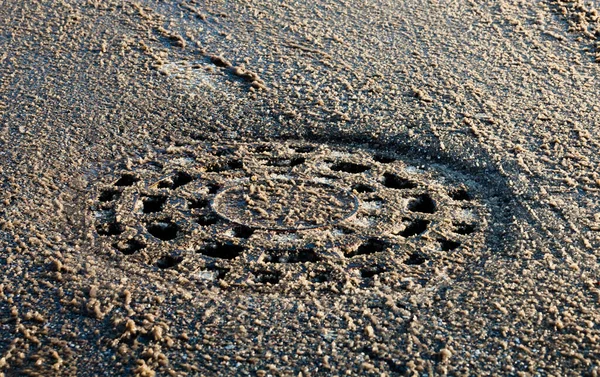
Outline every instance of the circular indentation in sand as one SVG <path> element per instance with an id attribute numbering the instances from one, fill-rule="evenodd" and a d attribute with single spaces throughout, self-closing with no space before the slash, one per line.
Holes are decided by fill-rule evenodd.
<path id="1" fill-rule="evenodd" d="M 228 188 L 217 194 L 213 201 L 212 207 L 219 215 L 232 222 L 258 229 L 289 231 L 312 229 L 335 224 L 352 216 L 358 209 L 358 199 L 352 194 L 334 186 L 322 183 L 297 179 L 268 179 L 270 180 L 249 181 Z"/>
<path id="2" fill-rule="evenodd" d="M 175 271 L 200 284 L 214 284 L 219 287 L 300 287 L 306 283 L 314 289 L 362 289 L 385 284 L 391 289 L 404 289 L 407 280 L 431 281 L 431 274 L 453 269 L 452 264 L 475 262 L 485 242 L 491 208 L 473 179 L 440 165 L 430 165 L 429 160 L 407 162 L 402 155 L 367 149 L 297 142 L 227 143 L 216 144 L 184 138 L 124 171 L 117 171 L 102 182 L 94 192 L 92 211 L 96 236 L 101 242 L 101 250 L 110 250 L 120 257 L 158 271 Z"/>

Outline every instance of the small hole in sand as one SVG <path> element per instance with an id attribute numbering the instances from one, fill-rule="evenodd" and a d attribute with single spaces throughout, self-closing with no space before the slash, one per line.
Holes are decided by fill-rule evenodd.
<path id="1" fill-rule="evenodd" d="M 109 223 L 105 223 L 97 226 L 97 231 L 99 235 L 109 236 L 113 236 L 121 234 L 125 231 L 125 227 L 123 224 L 116 222 L 113 222 Z"/>
<path id="2" fill-rule="evenodd" d="M 101 192 L 99 197 L 99 201 L 102 202 L 108 202 L 116 200 L 120 198 L 121 193 L 117 190 L 112 189 L 108 189 Z"/>
<path id="3" fill-rule="evenodd" d="M 410 265 L 420 265 L 426 262 L 426 259 L 416 253 L 414 253 L 410 255 L 408 259 L 404 261 L 405 264 Z"/>
<path id="4" fill-rule="evenodd" d="M 216 194 L 221 188 L 221 186 L 217 184 L 211 183 L 207 185 L 208 189 L 208 193 L 211 194 Z"/>
<path id="5" fill-rule="evenodd" d="M 319 284 L 320 283 L 324 283 L 330 280 L 330 274 L 325 272 L 321 272 L 319 273 L 312 273 L 310 276 L 310 280 L 311 282 Z"/>
<path id="6" fill-rule="evenodd" d="M 175 189 L 181 186 L 185 185 L 193 180 L 193 179 L 188 173 L 182 172 L 177 172 L 173 178 L 172 179 L 173 183 L 172 185 L 172 189 Z"/>
<path id="7" fill-rule="evenodd" d="M 213 225 L 219 222 L 220 221 L 220 217 L 216 214 L 211 212 L 211 213 L 200 214 L 197 219 L 196 221 L 199 225 L 204 226 L 208 226 Z"/>
<path id="8" fill-rule="evenodd" d="M 136 252 L 145 248 L 146 244 L 136 239 L 133 239 L 125 241 L 116 243 L 113 246 L 118 250 L 124 254 L 126 255 L 130 255 L 135 253 Z"/>
<path id="9" fill-rule="evenodd" d="M 408 203 L 408 210 L 413 212 L 430 213 L 434 213 L 436 210 L 436 205 L 435 201 L 431 198 L 429 194 L 422 194 L 417 197 Z"/>
<path id="10" fill-rule="evenodd" d="M 215 244 L 209 245 L 198 251 L 202 254 L 210 257 L 222 259 L 234 259 L 244 251 L 243 247 L 238 245 L 225 243 L 219 243 Z"/>
<path id="11" fill-rule="evenodd" d="M 290 160 L 290 162 L 289 166 L 292 167 L 300 165 L 305 163 L 306 159 L 303 157 L 298 157 Z"/>
<path id="12" fill-rule="evenodd" d="M 416 188 L 417 184 L 409 180 L 390 173 L 384 173 L 384 179 L 383 183 L 386 187 L 394 189 L 409 189 Z"/>
<path id="13" fill-rule="evenodd" d="M 171 222 L 167 222 L 159 221 L 160 222 L 153 223 L 147 226 L 148 232 L 153 236 L 161 240 L 166 241 L 171 240 L 177 237 L 178 232 L 179 228 L 175 223 Z"/>
<path id="14" fill-rule="evenodd" d="M 135 183 L 139 181 L 139 178 L 138 178 L 132 174 L 123 174 L 120 179 L 115 182 L 115 186 L 131 186 Z"/>
<path id="15" fill-rule="evenodd" d="M 364 172 L 370 169 L 370 167 L 365 165 L 358 164 L 345 162 L 340 162 L 342 163 L 338 163 L 331 166 L 331 170 L 338 171 L 346 172 L 349 173 L 356 174 Z"/>
<path id="16" fill-rule="evenodd" d="M 210 165 L 206 168 L 208 172 L 226 172 L 224 171 L 232 170 L 243 169 L 244 165 L 242 160 L 231 160 L 224 164 L 218 164 Z"/>
<path id="17" fill-rule="evenodd" d="M 440 239 L 437 241 L 441 243 L 440 244 L 442 251 L 451 251 L 457 248 L 461 245 L 460 242 L 452 241 L 450 240 Z"/>
<path id="18" fill-rule="evenodd" d="M 384 272 L 386 271 L 378 267 L 374 267 L 376 268 L 369 268 L 361 269 L 360 272 L 362 278 L 371 278 Z"/>
<path id="19" fill-rule="evenodd" d="M 467 235 L 471 234 L 475 231 L 476 227 L 474 224 L 458 223 L 454 223 L 453 225 L 455 226 L 454 233 L 460 234 L 463 235 Z"/>
<path id="20" fill-rule="evenodd" d="M 166 269 L 174 267 L 180 263 L 183 259 L 182 257 L 176 257 L 169 255 L 167 255 L 159 258 L 156 264 L 157 266 L 158 267 L 162 269 Z"/>
<path id="21" fill-rule="evenodd" d="M 279 272 L 261 271 L 258 271 L 253 273 L 256 277 L 255 281 L 258 283 L 265 284 L 269 284 L 274 285 L 279 283 L 281 278 L 281 274 Z"/>
<path id="22" fill-rule="evenodd" d="M 308 145 L 304 145 L 306 146 L 297 146 L 292 148 L 298 153 L 309 153 L 315 150 L 316 148 L 312 146 Z"/>
<path id="23" fill-rule="evenodd" d="M 232 160 L 227 163 L 228 168 L 232 170 L 241 169 L 243 169 L 244 165 L 242 160 Z"/>
<path id="24" fill-rule="evenodd" d="M 247 239 L 251 237 L 255 230 L 249 227 L 241 225 L 240 225 L 233 227 L 233 233 L 234 237 L 240 238 Z"/>
<path id="25" fill-rule="evenodd" d="M 416 219 L 406 226 L 406 227 L 400 234 L 401 236 L 406 238 L 421 234 L 426 231 L 428 226 L 431 223 L 428 220 Z"/>
<path id="26" fill-rule="evenodd" d="M 277 251 L 270 251 L 266 253 L 265 262 L 276 263 L 303 263 L 307 262 L 314 263 L 320 261 L 320 259 L 317 254 L 313 249 L 299 249 L 301 250 L 289 251 L 284 253 Z"/>
<path id="27" fill-rule="evenodd" d="M 229 268 L 221 267 L 210 264 L 212 265 L 208 265 L 201 271 L 205 271 L 214 272 L 215 274 L 214 279 L 218 280 L 223 279 L 230 270 Z"/>
<path id="28" fill-rule="evenodd" d="M 206 140 L 206 136 L 196 133 L 192 133 L 188 135 L 190 136 L 189 137 L 194 140 L 199 141 L 204 141 Z"/>
<path id="29" fill-rule="evenodd" d="M 153 213 L 162 211 L 164 205 L 167 199 L 167 197 L 163 196 L 150 196 L 143 199 L 143 212 L 146 213 Z"/>
<path id="30" fill-rule="evenodd" d="M 389 163 L 396 161 L 396 159 L 388 156 L 378 154 L 373 156 L 373 159 L 377 162 L 386 164 Z"/>
<path id="31" fill-rule="evenodd" d="M 449 196 L 453 199 L 459 201 L 468 201 L 472 200 L 472 198 L 470 194 L 464 189 L 462 188 L 458 188 L 460 189 L 456 189 L 449 192 Z"/>
<path id="32" fill-rule="evenodd" d="M 263 153 L 272 151 L 272 146 L 267 144 L 263 144 L 255 147 L 254 150 L 255 153 Z"/>
<path id="33" fill-rule="evenodd" d="M 205 199 L 201 199 L 195 198 L 197 199 L 191 199 L 188 204 L 188 209 L 199 209 L 206 208 L 210 205 L 209 200 Z"/>
<path id="34" fill-rule="evenodd" d="M 352 257 L 360 255 L 367 255 L 376 253 L 384 251 L 388 245 L 384 241 L 377 239 L 371 238 L 362 244 L 355 250 L 349 253 L 348 252 L 348 257 Z"/>
<path id="35" fill-rule="evenodd" d="M 354 190 L 359 193 L 370 193 L 375 191 L 375 189 L 369 186 L 362 184 L 358 184 L 354 186 L 353 185 L 353 190 Z"/>

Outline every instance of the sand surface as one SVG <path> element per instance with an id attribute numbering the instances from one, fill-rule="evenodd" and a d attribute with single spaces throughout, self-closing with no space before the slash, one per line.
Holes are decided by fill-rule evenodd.
<path id="1" fill-rule="evenodd" d="M 436 376 L 596 376 L 600 371 L 600 269 L 599 79 L 600 75 L 599 4 L 585 1 L 537 0 L 259 1 L 0 1 L 0 376 L 49 375 L 226 376 Z"/>

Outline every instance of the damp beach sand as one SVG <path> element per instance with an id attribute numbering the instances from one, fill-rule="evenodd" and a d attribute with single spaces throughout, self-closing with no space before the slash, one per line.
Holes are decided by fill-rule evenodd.
<path id="1" fill-rule="evenodd" d="M 0 1 L 0 352 L 0 376 L 482 376 L 597 376 L 600 372 L 600 266 L 600 145 L 598 141 L 600 76 L 599 3 L 556 0 L 451 1 L 445 0 L 266 2 L 228 1 Z"/>

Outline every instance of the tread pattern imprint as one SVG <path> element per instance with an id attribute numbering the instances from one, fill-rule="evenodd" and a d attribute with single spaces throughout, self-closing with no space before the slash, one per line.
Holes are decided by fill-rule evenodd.
<path id="1" fill-rule="evenodd" d="M 393 153 L 303 142 L 222 143 L 188 140 L 183 145 L 171 147 L 105 179 L 93 193 L 92 207 L 95 231 L 104 251 L 147 268 L 166 273 L 181 274 L 200 284 L 230 289 L 362 289 L 384 285 L 394 289 L 404 289 L 413 284 L 426 285 L 431 269 L 452 269 L 453 263 L 464 263 L 475 258 L 485 239 L 490 211 L 471 181 L 454 177 L 433 165 L 410 165 Z"/>

